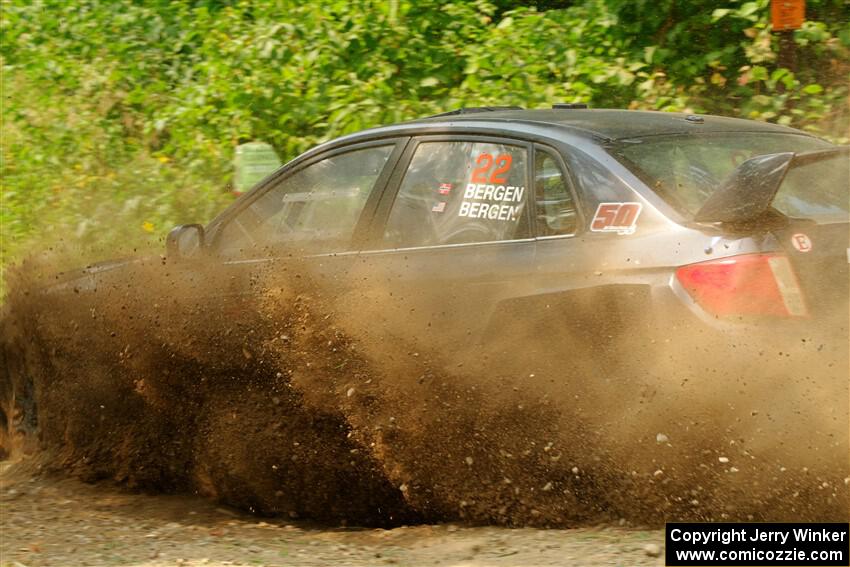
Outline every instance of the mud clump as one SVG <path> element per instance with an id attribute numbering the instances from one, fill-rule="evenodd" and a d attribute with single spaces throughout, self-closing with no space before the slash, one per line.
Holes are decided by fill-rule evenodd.
<path id="1" fill-rule="evenodd" d="M 442 347 L 460 339 L 435 340 L 411 327 L 410 305 L 375 288 L 340 291 L 296 262 L 263 268 L 248 279 L 232 280 L 213 267 L 193 266 L 191 271 L 156 260 L 137 261 L 118 270 L 46 288 L 21 276 L 14 282 L 1 324 L 5 371 L 0 388 L 11 439 L 35 438 L 54 466 L 90 481 L 109 479 L 142 490 L 196 492 L 262 514 L 309 518 L 327 522 L 382 526 L 453 520 L 506 525 L 563 526 L 626 519 L 643 525 L 671 519 L 847 519 L 847 386 L 836 368 L 829 387 L 833 414 L 803 415 L 823 399 L 811 399 L 812 375 L 824 383 L 807 352 L 798 353 L 807 371 L 801 374 L 785 359 L 774 368 L 762 363 L 761 378 L 752 378 L 750 351 L 740 359 L 747 364 L 718 371 L 706 382 L 706 347 L 685 341 L 658 351 L 639 374 L 630 366 L 599 365 L 599 353 L 637 350 L 637 344 L 598 345 L 595 357 L 566 347 L 555 355 L 535 352 L 536 334 L 511 330 L 523 345 L 468 345 L 461 354 Z M 773 400 L 779 378 L 795 396 L 794 403 Z M 560 337 L 561 344 L 581 344 L 573 337 Z"/>

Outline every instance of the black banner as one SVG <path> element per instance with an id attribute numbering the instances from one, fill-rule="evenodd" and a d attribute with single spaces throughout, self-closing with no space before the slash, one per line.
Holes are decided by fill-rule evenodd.
<path id="1" fill-rule="evenodd" d="M 780 566 L 850 566 L 850 525 L 846 523 L 667 523 L 666 528 L 665 558 L 667 567 L 684 566 L 690 567 L 707 566 L 759 566 L 763 567 Z"/>

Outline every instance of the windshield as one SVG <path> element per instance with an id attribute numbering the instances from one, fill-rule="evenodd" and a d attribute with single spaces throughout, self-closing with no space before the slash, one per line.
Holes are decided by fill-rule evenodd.
<path id="1" fill-rule="evenodd" d="M 835 147 L 821 139 L 792 134 L 734 132 L 693 136 L 656 136 L 622 141 L 610 151 L 637 175 L 665 201 L 685 216 L 692 217 L 702 206 L 708 198 L 739 165 L 754 156 L 789 151 L 799 153 Z M 848 169 L 846 156 L 803 166 L 789 172 L 773 203 L 775 208 L 787 216 L 808 218 L 837 217 L 846 220 L 848 212 Z"/>

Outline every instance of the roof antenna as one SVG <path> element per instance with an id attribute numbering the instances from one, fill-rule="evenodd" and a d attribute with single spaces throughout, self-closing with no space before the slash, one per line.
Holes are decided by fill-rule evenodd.
<path id="1" fill-rule="evenodd" d="M 552 109 L 572 110 L 570 109 L 587 109 L 588 105 L 585 103 L 556 103 L 552 105 Z"/>
<path id="2" fill-rule="evenodd" d="M 523 108 L 518 106 L 490 106 L 488 107 L 466 107 L 426 117 L 427 118 L 433 118 L 453 116 L 459 115 L 510 110 L 523 110 Z"/>

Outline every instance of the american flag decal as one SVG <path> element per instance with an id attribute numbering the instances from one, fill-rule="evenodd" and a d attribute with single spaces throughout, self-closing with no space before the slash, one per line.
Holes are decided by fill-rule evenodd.
<path id="1" fill-rule="evenodd" d="M 434 212 L 441 213 L 445 211 L 446 205 L 446 201 L 441 201 L 443 202 L 439 202 L 432 207 L 431 211 Z"/>

